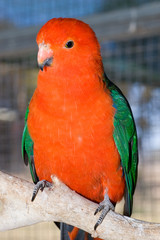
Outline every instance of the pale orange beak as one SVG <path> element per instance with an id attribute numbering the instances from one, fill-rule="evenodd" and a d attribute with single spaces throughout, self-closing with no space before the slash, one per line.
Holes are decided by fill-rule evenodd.
<path id="1" fill-rule="evenodd" d="M 50 48 L 48 44 L 41 43 L 40 45 L 39 43 L 39 48 L 37 58 L 38 65 L 41 70 L 43 71 L 44 67 L 47 66 L 51 66 L 53 61 L 53 52 Z"/>

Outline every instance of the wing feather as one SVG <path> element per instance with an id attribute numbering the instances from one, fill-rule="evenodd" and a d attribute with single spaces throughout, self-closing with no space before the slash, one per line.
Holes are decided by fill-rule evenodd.
<path id="1" fill-rule="evenodd" d="M 111 96 L 113 100 L 113 106 L 115 107 L 116 111 L 114 118 L 114 135 L 113 133 L 114 140 L 121 158 L 121 163 L 123 170 L 125 178 L 126 184 L 125 201 L 124 210 L 124 214 L 130 216 L 132 212 L 133 199 L 133 195 L 135 190 L 137 178 L 138 155 L 138 148 L 136 128 L 132 112 L 128 102 L 119 88 L 115 85 L 105 76 L 104 81 L 106 84 L 108 89 L 110 90 Z"/>
<path id="2" fill-rule="evenodd" d="M 34 161 L 33 146 L 34 144 L 31 138 L 28 130 L 27 121 L 29 110 L 29 108 L 27 108 L 25 116 L 25 124 L 22 136 L 22 147 L 21 145 L 22 157 L 23 159 L 25 164 L 28 165 L 29 162 L 29 165 L 32 178 L 34 183 L 37 183 L 39 181 L 38 177 L 36 173 L 35 164 L 34 166 Z"/>

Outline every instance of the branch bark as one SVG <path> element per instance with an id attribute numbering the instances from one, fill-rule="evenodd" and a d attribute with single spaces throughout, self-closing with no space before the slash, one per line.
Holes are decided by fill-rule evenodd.
<path id="1" fill-rule="evenodd" d="M 119 215 L 111 211 L 109 212 L 101 225 L 97 228 L 96 233 L 93 229 L 95 224 L 98 219 L 99 215 L 95 216 L 93 214 L 98 205 L 88 200 L 77 194 L 62 183 L 55 177 L 53 177 L 53 187 L 49 189 L 46 189 L 38 194 L 34 202 L 31 202 L 31 198 L 34 185 L 28 181 L 0 172 L 0 231 L 4 231 L 12 229 L 30 225 L 41 222 L 56 221 L 64 222 L 78 227 L 90 233 L 95 237 L 99 237 L 106 240 L 155 240 L 160 239 L 160 224 L 145 222 Z"/>

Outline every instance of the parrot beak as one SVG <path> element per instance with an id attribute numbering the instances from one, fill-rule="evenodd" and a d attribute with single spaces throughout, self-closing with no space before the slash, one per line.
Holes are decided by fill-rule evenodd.
<path id="1" fill-rule="evenodd" d="M 40 45 L 39 43 L 39 48 L 37 58 L 38 65 L 41 71 L 43 71 L 44 67 L 47 66 L 51 66 L 53 61 L 53 52 L 49 47 L 47 44 L 41 43 Z"/>

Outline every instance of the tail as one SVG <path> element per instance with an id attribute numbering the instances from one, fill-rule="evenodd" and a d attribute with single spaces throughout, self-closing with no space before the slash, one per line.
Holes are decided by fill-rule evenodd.
<path id="1" fill-rule="evenodd" d="M 125 192 L 124 196 L 125 202 L 124 206 L 123 215 L 130 217 L 132 213 L 133 201 L 133 195 L 132 198 L 130 198 L 129 193 L 127 189 L 128 188 L 125 188 Z"/>
<path id="2" fill-rule="evenodd" d="M 92 238 L 90 234 L 85 232 L 85 231 L 82 230 L 72 226 L 64 223 L 60 223 L 61 237 L 60 239 L 63 240 L 101 240 L 98 238 Z"/>

